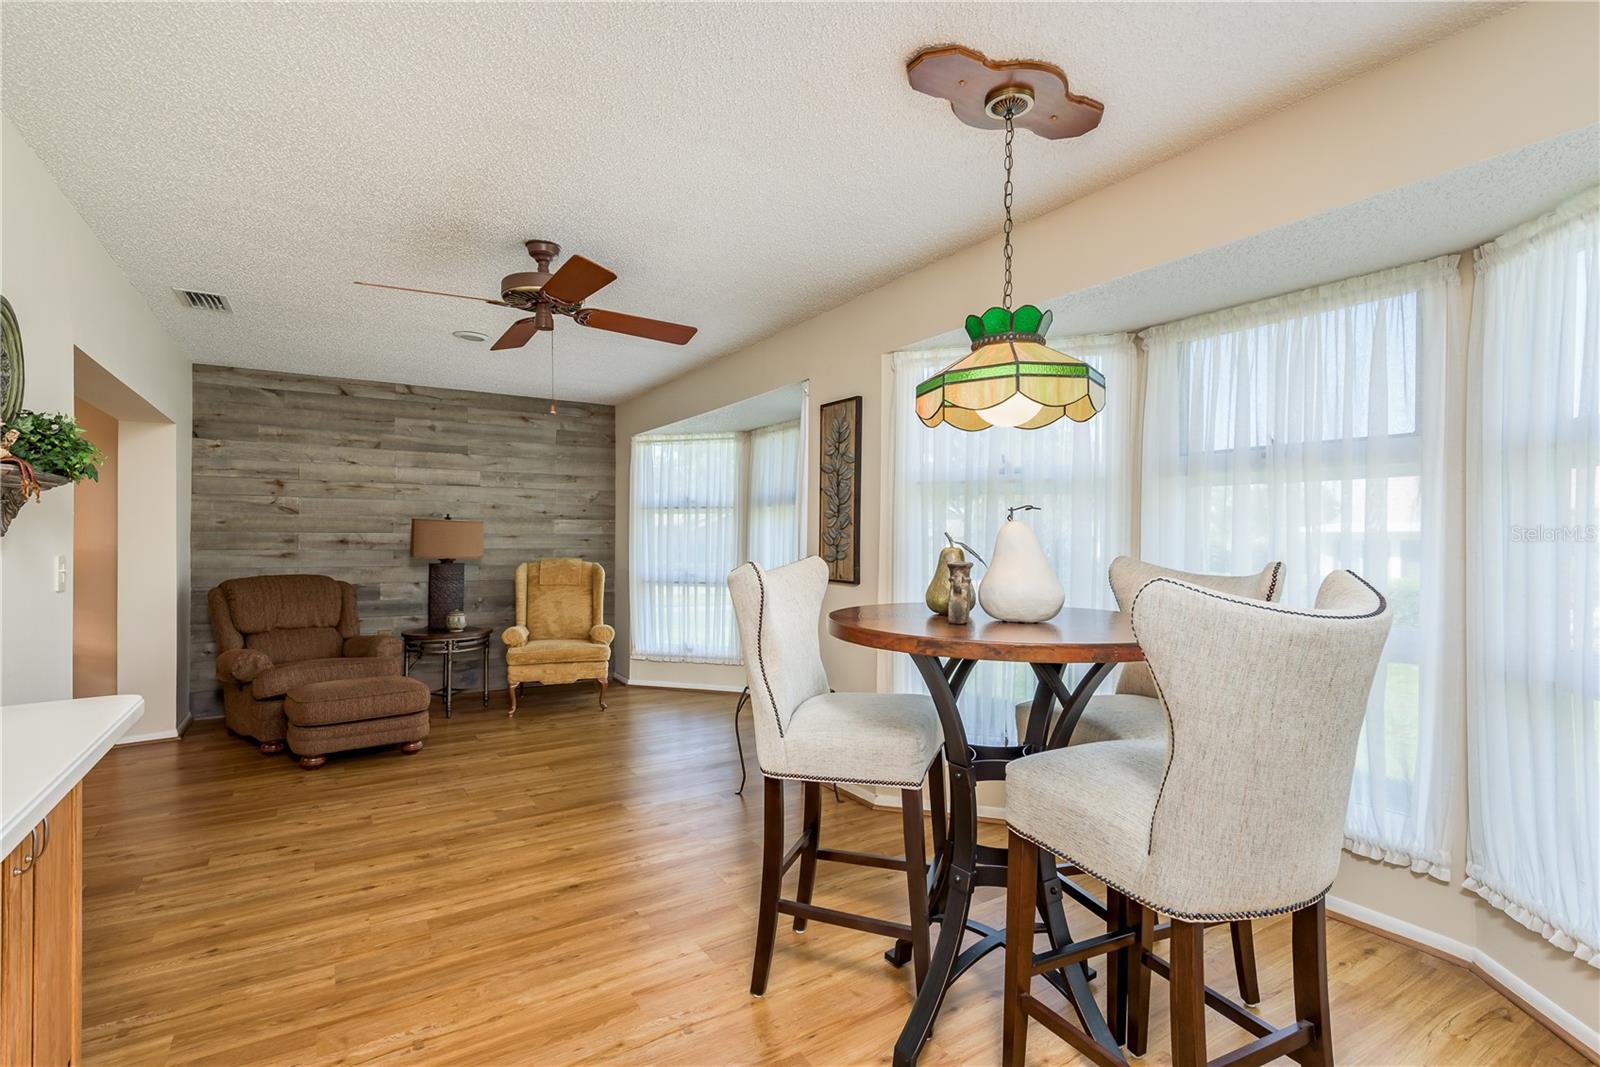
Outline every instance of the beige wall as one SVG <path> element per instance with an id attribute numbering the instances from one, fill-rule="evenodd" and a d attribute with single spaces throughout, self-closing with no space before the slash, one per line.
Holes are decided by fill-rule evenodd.
<path id="1" fill-rule="evenodd" d="M 1017 273 L 1025 299 L 1053 299 L 1223 246 L 1600 122 L 1599 6 L 1531 3 L 1285 109 L 1018 227 Z M 629 495 L 629 441 L 634 434 L 774 388 L 806 367 L 813 406 L 858 393 L 865 399 L 861 586 L 830 586 L 824 610 L 879 600 L 884 594 L 884 458 L 889 426 L 887 353 L 948 332 L 993 289 L 998 239 L 964 250 L 618 406 L 618 498 Z M 1401 927 L 1450 941 L 1453 952 L 1490 953 L 1509 979 L 1589 1035 L 1600 1028 L 1600 974 L 1580 968 L 1459 889 L 1348 857 L 1334 894 Z M 825 640 L 829 676 L 838 689 L 877 689 L 875 653 Z M 619 647 L 626 647 L 627 530 L 619 530 Z M 1459 874 L 1465 834 L 1458 825 L 1451 842 Z M 815 479 L 816 441 L 809 441 L 808 477 Z"/>
<path id="2" fill-rule="evenodd" d="M 72 411 L 79 393 L 76 353 L 80 349 L 145 405 L 147 421 L 131 441 L 125 425 L 119 435 L 119 518 L 140 514 L 136 540 L 130 541 L 126 527 L 119 538 L 119 614 L 137 613 L 138 656 L 130 654 L 128 626 L 121 628 L 119 690 L 144 695 L 147 710 L 128 738 L 173 736 L 186 695 L 187 652 L 178 635 L 187 628 L 188 538 L 189 460 L 186 444 L 190 430 L 189 360 L 156 323 L 143 297 L 132 288 L 9 119 L 0 117 L 0 286 L 17 311 L 27 357 L 25 405 L 37 411 Z M 54 592 L 52 579 L 55 557 L 72 558 L 75 489 L 62 487 L 27 506 L 0 543 L 0 702 L 11 704 L 72 696 L 72 574 L 66 592 Z M 138 596 L 131 600 L 124 579 L 138 579 Z M 123 418 L 95 396 L 90 402 Z M 135 567 L 128 566 L 128 552 L 137 553 Z"/>
<path id="3" fill-rule="evenodd" d="M 79 484 L 75 490 L 73 554 L 73 697 L 109 695 L 117 692 L 117 420 L 79 397 L 76 404 L 75 418 L 85 435 L 102 450 L 106 459 L 99 466 L 98 479 Z"/>

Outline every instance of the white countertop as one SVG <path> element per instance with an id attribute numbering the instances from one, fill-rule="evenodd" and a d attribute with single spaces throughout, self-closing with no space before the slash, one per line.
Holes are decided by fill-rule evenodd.
<path id="1" fill-rule="evenodd" d="M 113 745 L 143 715 L 144 699 L 135 694 L 0 706 L 0 857 L 10 852 L 88 773 Z"/>

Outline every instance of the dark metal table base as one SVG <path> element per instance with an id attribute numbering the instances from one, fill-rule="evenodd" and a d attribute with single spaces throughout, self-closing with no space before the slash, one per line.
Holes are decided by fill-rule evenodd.
<path id="1" fill-rule="evenodd" d="M 949 986 L 987 954 L 1005 946 L 1004 932 L 970 919 L 970 905 L 975 887 L 1006 887 L 1006 849 L 977 843 L 977 782 L 1003 780 L 1007 763 L 1030 752 L 1065 744 L 1091 696 L 1115 664 L 1094 662 L 1076 688 L 1067 689 L 1061 664 L 1033 664 L 1038 684 L 1022 746 L 975 746 L 969 745 L 956 701 L 976 661 L 912 655 L 940 715 L 950 779 L 950 826 L 947 841 L 937 842 L 930 877 L 930 912 L 940 929 L 927 976 L 894 1049 L 895 1067 L 912 1067 L 930 1035 Z M 1070 1002 L 1084 1029 L 1100 1044 L 1120 1055 L 1115 1038 L 1090 994 L 1088 966 L 1080 961 L 1043 976 Z M 1041 851 L 1037 904 L 1041 925 L 1054 949 L 1071 943 L 1063 902 L 1063 878 L 1058 874 L 1054 858 Z M 1050 709 L 1058 699 L 1064 711 L 1050 738 L 1045 737 Z M 978 939 L 963 949 L 967 932 L 978 934 Z M 899 944 L 888 956 L 893 963 L 903 950 Z"/>
<path id="2" fill-rule="evenodd" d="M 482 702 L 484 707 L 489 707 L 490 643 L 488 636 L 456 638 L 443 637 L 419 639 L 407 636 L 405 640 L 404 674 L 409 677 L 413 667 L 430 653 L 444 655 L 443 688 L 431 691 L 432 695 L 442 697 L 447 718 L 453 718 L 453 695 L 469 690 L 453 686 L 453 663 L 455 654 L 482 650 Z"/>

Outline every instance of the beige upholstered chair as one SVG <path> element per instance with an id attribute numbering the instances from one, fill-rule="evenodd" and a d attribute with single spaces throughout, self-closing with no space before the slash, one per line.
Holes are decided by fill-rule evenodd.
<path id="1" fill-rule="evenodd" d="M 1132 621 L 1169 724 L 1168 737 L 1070 746 L 1025 757 L 1008 768 L 1009 890 L 1004 1061 L 1022 1063 L 1029 1017 L 1040 1019 L 1082 1051 L 1093 1042 L 1086 1033 L 1030 995 L 1031 978 L 1053 966 L 1031 954 L 1035 889 L 1040 848 L 1063 857 L 1106 884 L 1109 930 L 1087 955 L 1109 951 L 1107 991 L 1109 1028 L 1136 1055 L 1146 1051 L 1150 971 L 1169 975 L 1174 1064 L 1189 1067 L 1206 1063 L 1205 1009 L 1209 1004 L 1260 1037 L 1246 1062 L 1291 1054 L 1302 1064 L 1331 1065 L 1323 899 L 1337 871 L 1358 737 L 1391 619 L 1384 597 L 1351 571 L 1327 576 L 1312 610 L 1293 610 L 1162 577 L 1148 583 L 1133 600 Z M 1292 912 L 1296 1022 L 1278 1029 L 1204 986 L 1202 933 L 1207 924 Z M 1156 913 L 1172 916 L 1170 962 L 1154 957 Z"/>
<path id="2" fill-rule="evenodd" d="M 1072 745 L 1110 740 L 1165 738 L 1166 722 L 1148 666 L 1136 663 L 1123 665 L 1114 694 L 1092 697 L 1071 734 Z M 1274 602 L 1281 593 L 1282 562 L 1272 562 L 1254 575 L 1221 575 L 1187 572 L 1153 565 L 1124 555 L 1113 560 L 1107 577 L 1120 611 L 1128 611 L 1138 590 L 1156 577 L 1168 577 L 1235 596 Z M 1024 740 L 1032 703 L 1022 702 L 1016 707 L 1018 738 Z M 1053 707 L 1045 732 L 1046 738 L 1056 730 L 1062 709 Z"/>
<path id="3" fill-rule="evenodd" d="M 355 586 L 321 575 L 266 575 L 225 580 L 208 592 L 208 611 L 218 652 L 215 669 L 222 691 L 226 723 L 232 732 L 255 740 L 264 754 L 282 752 L 288 728 L 284 705 L 289 691 L 313 683 L 345 679 L 388 677 L 402 675 L 402 640 L 389 634 L 361 635 Z"/>
<path id="4" fill-rule="evenodd" d="M 737 619 L 751 697 L 757 758 L 764 778 L 764 846 L 758 924 L 751 992 L 758 997 L 766 991 L 779 913 L 792 915 L 796 932 L 812 920 L 895 937 L 897 944 L 890 956 L 898 965 L 913 959 L 917 985 L 925 978 L 929 960 L 927 876 L 922 819 L 922 781 L 928 777 L 932 798 L 936 857 L 943 850 L 943 794 L 942 737 L 936 710 L 929 696 L 832 692 L 821 660 L 819 632 L 822 601 L 829 580 L 826 563 L 814 556 L 767 572 L 750 562 L 730 573 L 728 582 Z M 902 860 L 820 848 L 820 784 L 837 782 L 898 786 L 901 790 L 905 855 Z M 897 923 L 811 906 L 818 859 L 903 870 L 908 887 L 909 922 Z M 802 837 L 791 850 L 784 847 L 783 781 L 800 780 L 803 794 Z M 799 884 L 794 899 L 781 898 L 781 883 L 790 863 L 800 862 Z"/>
<path id="5" fill-rule="evenodd" d="M 515 625 L 503 631 L 502 640 L 506 647 L 509 716 L 516 714 L 518 690 L 524 681 L 549 685 L 591 680 L 597 682 L 600 708 L 604 711 L 614 629 L 603 622 L 604 570 L 599 564 L 575 558 L 548 558 L 519 564 L 515 574 Z"/>
<path id="6" fill-rule="evenodd" d="M 1071 733 L 1070 745 L 1119 740 L 1155 740 L 1165 743 L 1168 723 L 1148 667 L 1141 663 L 1123 665 L 1115 693 L 1091 698 Z M 1217 575 L 1187 572 L 1161 567 L 1123 555 L 1115 559 L 1109 569 L 1109 582 L 1120 610 L 1128 612 L 1138 591 L 1153 578 L 1165 577 L 1244 598 L 1274 602 L 1281 593 L 1281 562 L 1272 562 L 1254 575 Z M 1251 1005 L 1261 1000 L 1251 924 L 1243 920 L 1230 923 L 1236 978 L 1242 998 Z M 1018 738 L 1040 745 L 1056 731 L 1063 709 L 1053 706 L 1041 738 L 1029 739 L 1026 735 L 1032 704 L 1024 701 L 1016 707 Z"/>

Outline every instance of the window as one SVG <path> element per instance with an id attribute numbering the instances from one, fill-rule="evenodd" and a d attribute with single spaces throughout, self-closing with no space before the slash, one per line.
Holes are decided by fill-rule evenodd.
<path id="1" fill-rule="evenodd" d="M 995 427 L 979 433 L 927 429 L 915 416 L 916 383 L 967 353 L 965 349 L 897 353 L 894 358 L 894 443 L 892 600 L 921 602 L 947 534 L 988 556 L 1008 506 L 1032 503 L 1043 509 L 1025 515 L 1062 579 L 1069 606 L 1115 607 L 1106 576 L 1111 559 L 1131 549 L 1133 425 L 1137 363 L 1132 338 L 1125 334 L 1053 341 L 1051 346 L 1085 360 L 1107 376 L 1107 407 L 1086 424 L 1063 421 L 1037 431 Z M 1025 665 L 982 663 L 968 681 L 961 702 L 970 738 L 981 745 L 1015 742 L 1015 704 L 1032 696 L 1036 681 Z M 908 656 L 893 657 L 893 689 L 904 692 L 926 692 Z M 983 565 L 976 564 L 973 578 L 981 581 Z"/>
<path id="2" fill-rule="evenodd" d="M 738 664 L 741 660 L 735 621 L 726 586 L 727 574 L 748 558 L 770 568 L 792 562 L 801 556 L 801 422 L 795 420 L 750 431 L 641 435 L 633 443 L 631 609 L 633 623 L 631 656 L 638 659 Z"/>
<path id="3" fill-rule="evenodd" d="M 741 435 L 734 433 L 640 436 L 633 442 L 631 536 L 632 656 L 642 659 L 727 663 L 740 663 L 736 631 L 725 579 L 741 558 Z"/>
<path id="4" fill-rule="evenodd" d="M 1448 513 L 1459 514 L 1444 432 L 1446 337 L 1459 289 L 1456 257 L 1447 257 L 1150 329 L 1142 335 L 1147 351 L 1141 502 L 1141 555 L 1152 562 L 1197 571 L 1245 573 L 1273 559 L 1285 561 L 1284 601 L 1309 606 L 1324 575 L 1340 567 L 1360 572 L 1385 593 L 1394 609 L 1394 625 L 1369 703 L 1347 818 L 1347 849 L 1448 880 L 1446 779 L 1456 754 L 1459 603 L 1449 559 L 1460 559 Z"/>
<path id="5" fill-rule="evenodd" d="M 1466 885 L 1524 925 L 1591 965 L 1600 966 L 1600 650 L 1600 251 L 1600 193 L 1591 192 L 1479 250 L 1469 359 L 1468 600 L 1468 848 Z"/>
<path id="6" fill-rule="evenodd" d="M 792 562 L 801 557 L 800 501 L 801 465 L 802 456 L 800 422 L 796 420 L 751 431 L 749 437 L 749 504 L 747 557 L 768 570 Z"/>

